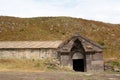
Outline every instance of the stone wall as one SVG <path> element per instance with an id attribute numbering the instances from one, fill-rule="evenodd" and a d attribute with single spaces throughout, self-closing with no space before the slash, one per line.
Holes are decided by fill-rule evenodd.
<path id="1" fill-rule="evenodd" d="M 69 60 L 70 62 L 70 58 L 69 53 L 62 53 L 60 57 L 60 63 L 64 66 L 68 66 L 70 64 Z"/>
<path id="2" fill-rule="evenodd" d="M 1 49 L 0 52 L 0 58 L 5 58 L 3 59 L 12 58 L 25 59 L 37 59 L 50 58 L 48 57 L 53 58 L 57 58 L 57 53 L 56 49 Z"/>
<path id="3" fill-rule="evenodd" d="M 92 70 L 96 71 L 94 70 L 99 71 L 97 70 L 102 71 L 104 70 L 104 67 L 103 54 L 98 52 L 96 53 L 94 53 L 92 59 L 91 63 L 92 67 Z"/>
<path id="4" fill-rule="evenodd" d="M 104 70 L 104 65 L 103 56 L 102 55 L 104 54 L 100 53 L 86 53 L 86 67 L 87 71 L 99 71 L 97 70 L 102 71 Z"/>

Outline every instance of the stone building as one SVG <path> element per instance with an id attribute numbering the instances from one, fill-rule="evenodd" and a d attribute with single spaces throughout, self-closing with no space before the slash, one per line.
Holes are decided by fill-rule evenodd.
<path id="1" fill-rule="evenodd" d="M 61 41 L 28 41 L 1 41 L 0 44 L 0 58 L 11 58 L 28 59 L 36 59 L 51 58 L 55 58 L 59 60 L 61 65 L 70 67 L 72 69 L 76 71 L 83 71 L 81 72 L 90 71 L 103 71 L 104 69 L 103 59 L 102 48 L 99 44 L 97 44 L 90 40 L 80 35 L 76 34 L 72 36 L 67 40 L 63 42 Z"/>
<path id="2" fill-rule="evenodd" d="M 8 58 L 13 59 L 11 58 L 26 59 L 39 59 L 50 58 L 48 57 L 53 58 L 57 58 L 57 47 L 63 42 L 61 41 L 1 41 L 0 44 L 0 58 L 4 58 L 4 59 Z"/>
<path id="3" fill-rule="evenodd" d="M 103 57 L 102 48 L 99 44 L 97 44 L 94 42 L 78 34 L 73 35 L 71 38 L 70 38 L 61 44 L 60 45 L 58 48 L 58 52 L 59 58 L 61 65 L 69 66 L 70 67 L 76 71 L 80 71 L 84 72 L 89 71 L 103 71 L 104 69 Z"/>

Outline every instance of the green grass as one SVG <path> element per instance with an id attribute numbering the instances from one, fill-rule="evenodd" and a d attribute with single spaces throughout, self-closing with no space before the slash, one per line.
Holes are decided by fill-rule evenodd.
<path id="1" fill-rule="evenodd" d="M 100 44 L 105 48 L 104 51 L 104 56 L 105 58 L 109 58 L 113 57 L 120 58 L 120 38 L 120 33 L 119 35 L 120 29 L 120 24 L 114 24 L 106 23 L 95 21 L 82 19 L 80 18 L 62 17 L 45 17 L 27 18 L 21 18 L 11 17 L 1 16 L 0 19 L 0 41 L 41 41 L 46 40 L 44 41 L 53 40 L 51 41 L 58 40 L 65 40 L 70 37 L 70 36 L 76 32 L 80 33 L 83 36 L 87 37 L 92 40 Z"/>

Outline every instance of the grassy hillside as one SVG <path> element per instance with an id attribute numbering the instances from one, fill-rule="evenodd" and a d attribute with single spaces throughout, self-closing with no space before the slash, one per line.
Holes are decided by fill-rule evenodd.
<path id="1" fill-rule="evenodd" d="M 77 32 L 86 37 L 87 37 L 92 40 L 104 46 L 104 56 L 107 57 L 115 57 L 119 58 L 120 56 L 120 24 L 113 24 L 100 22 L 89 20 L 87 20 L 79 18 L 61 17 L 45 17 L 27 18 L 23 18 L 9 17 L 1 16 L 0 19 L 0 41 L 22 41 L 20 40 L 24 41 L 29 40 L 29 41 L 48 40 L 64 40 L 71 36 L 73 33 Z"/>

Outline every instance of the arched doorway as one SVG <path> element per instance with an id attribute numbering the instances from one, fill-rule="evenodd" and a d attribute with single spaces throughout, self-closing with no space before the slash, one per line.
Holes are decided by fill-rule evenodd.
<path id="1" fill-rule="evenodd" d="M 82 54 L 79 52 L 75 52 L 72 58 L 73 64 L 73 70 L 78 71 L 84 72 L 85 68 L 84 70 L 85 63 L 84 65 L 84 59 L 83 54 Z"/>
<path id="2" fill-rule="evenodd" d="M 71 48 L 72 58 L 73 66 L 73 70 L 78 71 L 84 72 L 86 67 L 86 66 L 85 62 L 86 64 L 85 57 L 84 50 L 82 45 L 80 41 L 78 39 L 74 41 L 74 45 L 72 49 Z"/>

